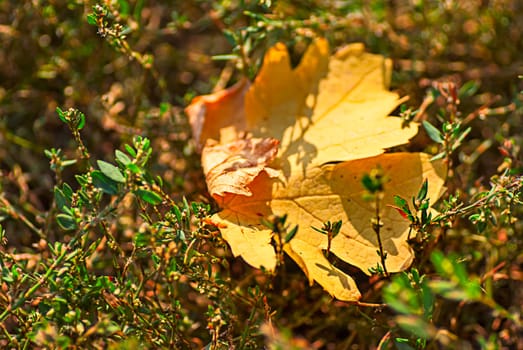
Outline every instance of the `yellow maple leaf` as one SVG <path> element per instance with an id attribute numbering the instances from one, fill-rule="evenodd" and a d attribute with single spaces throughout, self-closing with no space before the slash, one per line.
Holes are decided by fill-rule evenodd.
<path id="1" fill-rule="evenodd" d="M 252 266 L 273 270 L 278 260 L 271 244 L 272 232 L 260 222 L 271 215 L 288 215 L 288 222 L 300 226 L 297 234 L 283 249 L 304 271 L 311 282 L 316 281 L 339 300 L 358 300 L 360 294 L 353 279 L 328 261 L 324 254 L 328 244 L 327 237 L 311 227 L 321 227 L 324 222 L 342 220 L 341 232 L 331 242 L 330 251 L 342 260 L 359 268 L 366 273 L 380 261 L 377 251 L 377 239 L 371 223 L 376 211 L 371 204 L 363 199 L 362 175 L 380 166 L 389 180 L 386 184 L 381 213 L 383 224 L 380 235 L 387 255 L 386 266 L 389 272 L 399 271 L 409 266 L 412 260 L 412 252 L 406 241 L 410 224 L 387 204 L 393 204 L 393 195 L 411 198 L 427 178 L 429 182 L 429 196 L 433 202 L 440 196 L 443 186 L 443 167 L 441 163 L 431 163 L 426 155 L 417 153 L 382 154 L 386 148 L 406 143 L 417 131 L 417 124 L 403 129 L 401 119 L 387 116 L 400 102 L 399 96 L 387 90 L 390 78 L 390 61 L 381 56 L 366 53 L 362 45 L 354 43 L 331 57 L 327 42 L 321 38 L 310 45 L 297 69 L 291 68 L 288 52 L 282 44 L 278 44 L 266 53 L 263 66 L 252 85 L 243 81 L 216 96 L 201 97 L 187 109 L 195 133 L 201 136 L 198 141 L 205 145 L 202 160 L 209 190 L 223 210 L 212 217 L 235 256 L 240 256 Z"/>

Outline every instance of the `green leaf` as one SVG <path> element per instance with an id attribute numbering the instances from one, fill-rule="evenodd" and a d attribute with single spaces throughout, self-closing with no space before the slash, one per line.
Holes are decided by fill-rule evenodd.
<path id="1" fill-rule="evenodd" d="M 56 216 L 56 219 L 58 224 L 62 229 L 67 230 L 73 230 L 77 228 L 77 224 L 74 218 L 66 214 L 61 213 Z"/>
<path id="2" fill-rule="evenodd" d="M 235 33 L 227 29 L 226 29 L 222 31 L 222 33 L 226 39 L 233 47 L 236 46 L 238 41 L 237 36 Z"/>
<path id="3" fill-rule="evenodd" d="M 182 200 L 184 209 L 187 214 L 190 215 L 191 211 L 191 209 L 189 204 L 185 196 L 184 198 L 183 196 Z"/>
<path id="4" fill-rule="evenodd" d="M 161 257 L 156 254 L 152 254 L 151 259 L 153 261 L 155 268 L 157 268 L 161 260 Z"/>
<path id="5" fill-rule="evenodd" d="M 130 7 L 129 3 L 125 0 L 118 0 L 118 3 L 120 7 L 119 11 L 121 15 L 123 15 L 125 18 L 130 12 Z"/>
<path id="6" fill-rule="evenodd" d="M 160 115 L 164 115 L 167 111 L 168 112 L 171 107 L 171 105 L 170 104 L 166 102 L 162 102 L 160 105 Z"/>
<path id="7" fill-rule="evenodd" d="M 124 183 L 125 183 L 126 179 L 117 167 L 107 162 L 98 159 L 97 163 L 102 173 L 109 178 L 117 182 Z"/>
<path id="8" fill-rule="evenodd" d="M 428 181 L 429 180 L 425 179 L 417 195 L 417 200 L 422 201 L 426 198 L 428 190 Z"/>
<path id="9" fill-rule="evenodd" d="M 361 182 L 364 187 L 367 191 L 371 193 L 375 193 L 381 191 L 383 187 L 381 182 L 377 178 L 373 177 L 368 174 L 364 174 L 361 180 Z"/>
<path id="10" fill-rule="evenodd" d="M 141 16 L 145 1 L 143 0 L 137 0 L 136 3 L 133 13 L 133 16 L 137 23 L 140 23 L 141 21 Z"/>
<path id="11" fill-rule="evenodd" d="M 430 259 L 437 272 L 441 275 L 445 276 L 447 275 L 447 271 L 442 267 L 445 260 L 446 259 L 442 252 L 435 250 L 437 251 L 432 252 Z"/>
<path id="12" fill-rule="evenodd" d="M 91 13 L 87 15 L 87 23 L 91 25 L 95 25 L 96 27 L 97 23 L 97 18 L 95 14 L 93 13 Z"/>
<path id="13" fill-rule="evenodd" d="M 292 230 L 288 232 L 285 238 L 285 243 L 286 243 L 290 242 L 293 239 L 296 234 L 298 230 L 298 225 L 296 225 Z"/>
<path id="14" fill-rule="evenodd" d="M 406 273 L 395 275 L 394 277 L 389 285 L 384 288 L 383 293 L 383 297 L 388 306 L 398 313 L 409 314 L 416 313 L 419 306 L 415 294 L 416 293 L 412 286 Z"/>
<path id="15" fill-rule="evenodd" d="M 13 277 L 11 275 L 9 271 L 9 270 L 6 269 L 6 271 L 2 271 L 1 277 L 3 281 L 4 281 L 9 284 L 13 283 L 15 281 Z"/>
<path id="16" fill-rule="evenodd" d="M 133 147 L 127 144 L 125 144 L 124 147 L 129 154 L 133 157 L 135 158 L 137 154 L 136 153 L 136 152 Z"/>
<path id="17" fill-rule="evenodd" d="M 118 183 L 113 180 L 100 171 L 96 170 L 91 172 L 92 182 L 95 187 L 100 189 L 105 193 L 111 195 L 116 195 L 118 192 Z"/>
<path id="18" fill-rule="evenodd" d="M 64 193 L 61 189 L 55 186 L 54 191 L 54 195 L 57 208 L 61 211 L 62 211 L 64 207 L 66 207 L 70 206 L 70 202 Z"/>
<path id="19" fill-rule="evenodd" d="M 408 204 L 406 200 L 399 196 L 395 195 L 394 196 L 394 201 L 395 205 L 402 209 L 408 208 Z"/>
<path id="20" fill-rule="evenodd" d="M 68 215 L 70 216 L 74 216 L 74 210 L 71 208 L 66 206 L 64 207 L 63 208 L 63 212 Z"/>
<path id="21" fill-rule="evenodd" d="M 138 233 L 134 238 L 134 244 L 135 244 L 137 248 L 143 247 L 149 245 L 150 241 L 150 234 L 145 232 L 143 233 Z"/>
<path id="22" fill-rule="evenodd" d="M 477 300 L 481 298 L 482 293 L 482 289 L 480 284 L 478 280 L 473 280 L 468 282 L 463 285 L 463 288 L 469 300 Z"/>
<path id="23" fill-rule="evenodd" d="M 427 319 L 431 319 L 433 314 L 434 308 L 435 299 L 434 295 L 430 289 L 427 282 L 423 281 L 421 284 L 421 299 L 423 306 L 424 313 L 424 317 Z"/>
<path id="24" fill-rule="evenodd" d="M 80 186 L 85 186 L 88 182 L 88 180 L 86 174 L 81 174 L 83 175 L 77 174 L 76 173 L 75 178 Z"/>
<path id="25" fill-rule="evenodd" d="M 119 324 L 113 321 L 108 321 L 104 326 L 105 334 L 114 334 L 120 332 L 122 332 L 122 329 Z M 135 346 L 131 345 L 130 348 L 132 348 Z"/>
<path id="26" fill-rule="evenodd" d="M 456 144 L 459 145 L 470 132 L 471 131 L 471 127 L 469 127 L 463 131 L 459 136 L 457 139 Z"/>
<path id="27" fill-rule="evenodd" d="M 338 221 L 333 223 L 332 228 L 333 238 L 337 235 L 338 235 L 341 229 L 342 225 L 342 220 L 340 220 Z"/>
<path id="28" fill-rule="evenodd" d="M 427 283 L 430 288 L 434 293 L 439 295 L 445 298 L 453 300 L 467 300 L 467 294 L 462 290 L 458 287 L 456 283 L 449 281 L 445 281 L 441 280 L 437 281 L 433 280 Z"/>
<path id="29" fill-rule="evenodd" d="M 458 92 L 458 96 L 461 98 L 473 96 L 478 90 L 480 86 L 478 82 L 471 80 L 462 85 Z"/>
<path id="30" fill-rule="evenodd" d="M 161 203 L 162 201 L 162 197 L 158 194 L 152 191 L 143 189 L 138 189 L 134 191 L 134 194 L 138 196 L 139 198 L 148 203 L 153 205 L 157 205 Z"/>
<path id="31" fill-rule="evenodd" d="M 131 160 L 126 154 L 119 150 L 115 150 L 115 154 L 116 160 L 117 160 L 123 164 L 125 166 L 126 166 L 132 162 Z"/>
<path id="32" fill-rule="evenodd" d="M 72 188 L 66 183 L 63 183 L 62 188 L 62 190 L 64 194 L 68 199 L 70 201 L 72 200 L 73 192 Z"/>
<path id="33" fill-rule="evenodd" d="M 79 120 L 77 126 L 77 130 L 82 130 L 85 125 L 86 120 L 85 115 L 84 113 L 80 112 L 79 113 Z"/>
<path id="34" fill-rule="evenodd" d="M 62 161 L 61 165 L 62 165 L 63 169 L 64 168 L 68 166 L 73 165 L 77 163 L 77 160 L 75 159 L 69 159 L 71 160 L 66 160 Z"/>
<path id="35" fill-rule="evenodd" d="M 215 55 L 211 57 L 213 61 L 214 60 L 218 61 L 221 60 L 231 60 L 238 59 L 239 57 L 238 55 L 234 54 L 225 54 L 221 55 Z"/>
<path id="36" fill-rule="evenodd" d="M 143 142 L 143 150 L 145 151 L 150 149 L 150 139 L 144 137 L 142 140 Z"/>
<path id="37" fill-rule="evenodd" d="M 171 209 L 171 211 L 175 216 L 176 218 L 178 223 L 181 223 L 182 221 L 182 214 L 179 208 L 175 203 Z"/>
<path id="38" fill-rule="evenodd" d="M 57 106 L 56 111 L 61 121 L 67 124 L 68 123 L 66 117 L 65 112 L 60 109 L 60 107 L 58 107 Z"/>
<path id="39" fill-rule="evenodd" d="M 437 143 L 442 144 L 444 140 L 441 132 L 429 122 L 424 120 L 422 123 L 428 135 L 433 141 Z"/>
<path id="40" fill-rule="evenodd" d="M 433 337 L 436 333 L 435 327 L 431 324 L 425 321 L 420 317 L 413 315 L 402 315 L 394 317 L 396 321 L 400 327 L 409 333 L 421 338 L 426 339 Z"/>
<path id="41" fill-rule="evenodd" d="M 133 163 L 130 163 L 126 165 L 126 168 L 130 170 L 133 174 L 139 174 L 142 170 L 139 166 Z"/>
<path id="42" fill-rule="evenodd" d="M 431 162 L 444 158 L 446 154 L 445 152 L 442 152 L 434 156 L 430 159 Z"/>

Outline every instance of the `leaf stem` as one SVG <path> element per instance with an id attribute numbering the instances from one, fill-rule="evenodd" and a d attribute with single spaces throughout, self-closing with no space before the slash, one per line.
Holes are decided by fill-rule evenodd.
<path id="1" fill-rule="evenodd" d="M 388 279 L 389 275 L 389 274 L 387 270 L 385 262 L 386 258 L 386 256 L 384 252 L 383 246 L 380 234 L 381 223 L 380 210 L 380 198 L 379 193 L 375 196 L 376 199 L 375 203 L 376 211 L 375 215 L 377 223 L 374 226 L 374 230 L 377 236 L 377 238 L 379 249 L 379 253 L 384 274 Z"/>

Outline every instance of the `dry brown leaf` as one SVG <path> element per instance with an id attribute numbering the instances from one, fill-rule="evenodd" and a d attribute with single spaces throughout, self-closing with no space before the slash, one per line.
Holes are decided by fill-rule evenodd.
<path id="1" fill-rule="evenodd" d="M 253 195 L 247 187 L 261 171 L 265 171 L 270 177 L 278 177 L 279 171 L 266 166 L 273 161 L 277 153 L 279 141 L 275 139 L 251 139 L 242 139 L 228 143 L 224 145 L 213 142 L 208 142 L 202 153 L 202 164 L 203 170 L 206 176 L 206 182 L 212 196 L 222 196 L 226 193 L 238 194 L 248 196 Z"/>
<path id="2" fill-rule="evenodd" d="M 219 98 L 213 101 L 212 114 L 194 105 L 187 110 L 189 114 L 202 115 L 218 123 L 213 126 L 205 121 L 200 134 L 216 140 L 223 149 L 243 149 L 239 153 L 223 155 L 217 160 L 204 151 L 201 162 L 214 165 L 206 168 L 206 174 L 215 169 L 207 186 L 223 210 L 213 217 L 236 257 L 241 256 L 251 265 L 273 271 L 276 265 L 276 256 L 271 243 L 272 232 L 260 223 L 263 217 L 288 214 L 288 223 L 299 226 L 298 233 L 284 249 L 306 273 L 311 282 L 316 281 L 337 298 L 343 300 L 358 300 L 360 294 L 352 278 L 332 265 L 324 256 L 328 238 L 312 229 L 322 227 L 324 222 L 342 220 L 341 233 L 332 240 L 331 253 L 366 272 L 378 263 L 376 235 L 370 223 L 375 214 L 372 204 L 363 200 L 362 175 L 380 166 L 391 181 L 386 184 L 381 213 L 383 225 L 381 236 L 387 256 L 386 265 L 389 272 L 399 271 L 409 266 L 412 260 L 412 252 L 406 241 L 409 223 L 390 207 L 394 194 L 408 199 L 416 194 L 424 179 L 429 179 L 429 196 L 433 202 L 440 196 L 443 186 L 443 165 L 431 163 L 426 155 L 415 153 L 382 154 L 386 148 L 405 143 L 417 132 L 416 124 L 404 129 L 400 119 L 386 116 L 401 102 L 398 95 L 387 90 L 390 77 L 390 62 L 381 56 L 365 53 L 362 44 L 351 45 L 330 58 L 327 42 L 320 39 L 311 44 L 298 67 L 292 70 L 286 48 L 280 43 L 267 52 L 259 75 L 244 94 L 237 85 L 223 93 L 225 103 L 222 111 Z M 277 158 L 270 152 L 262 156 L 259 161 L 251 158 L 253 146 L 238 147 L 237 142 L 247 142 L 252 137 L 252 142 L 269 143 L 275 139 L 280 141 Z M 248 166 L 230 167 L 235 158 Z M 242 179 L 237 186 L 233 177 Z M 248 135 L 247 139 L 240 140 L 240 135 Z"/>

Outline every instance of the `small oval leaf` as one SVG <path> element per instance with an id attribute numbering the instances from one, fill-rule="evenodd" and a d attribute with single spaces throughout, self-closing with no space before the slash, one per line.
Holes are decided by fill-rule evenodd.
<path id="1" fill-rule="evenodd" d="M 105 193 L 111 195 L 116 195 L 118 192 L 118 184 L 113 180 L 108 177 L 103 173 L 100 171 L 96 170 L 91 172 L 92 182 L 95 187 L 100 189 Z"/>
<path id="2" fill-rule="evenodd" d="M 62 229 L 67 230 L 72 230 L 76 228 L 77 226 L 76 222 L 73 217 L 70 216 L 62 213 L 57 215 L 56 219 L 58 224 Z"/>
<path id="3" fill-rule="evenodd" d="M 127 144 L 124 145 L 124 146 L 126 150 L 132 157 L 136 157 L 136 152 L 133 148 L 133 147 Z"/>
<path id="4" fill-rule="evenodd" d="M 139 197 L 139 198 L 148 203 L 153 205 L 157 205 L 161 203 L 162 199 L 160 195 L 152 191 L 143 189 L 138 189 L 133 192 Z"/>
<path id="5" fill-rule="evenodd" d="M 435 142 L 441 144 L 443 143 L 443 137 L 440 131 L 430 123 L 426 121 L 423 121 L 423 125 L 429 137 Z"/>
<path id="6" fill-rule="evenodd" d="M 118 168 L 115 166 L 107 162 L 98 159 L 97 163 L 102 173 L 108 177 L 109 178 L 117 182 L 124 183 L 126 182 L 125 178 Z"/>
<path id="7" fill-rule="evenodd" d="M 126 154 L 119 150 L 115 150 L 115 155 L 116 159 L 124 165 L 127 165 L 131 163 L 131 160 Z"/>
<path id="8" fill-rule="evenodd" d="M 62 108 L 58 107 L 57 106 L 56 111 L 61 121 L 67 124 L 67 120 L 65 114 L 65 112 L 60 109 Z"/>
<path id="9" fill-rule="evenodd" d="M 87 15 L 87 20 L 88 24 L 93 25 L 97 25 L 97 19 L 95 14 L 91 13 Z"/>
<path id="10" fill-rule="evenodd" d="M 79 114 L 79 118 L 78 122 L 77 127 L 78 130 L 82 130 L 85 125 L 86 120 L 85 115 L 85 114 L 80 112 Z"/>
<path id="11" fill-rule="evenodd" d="M 70 201 L 65 194 L 61 189 L 55 186 L 54 190 L 54 194 L 56 206 L 60 211 L 62 211 L 64 207 L 68 207 L 70 205 Z"/>

